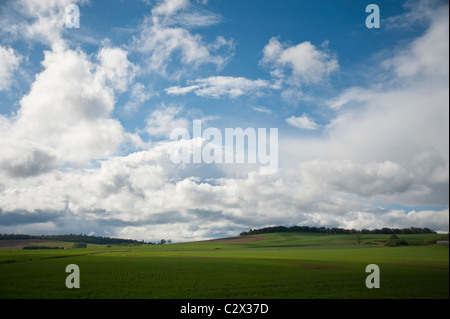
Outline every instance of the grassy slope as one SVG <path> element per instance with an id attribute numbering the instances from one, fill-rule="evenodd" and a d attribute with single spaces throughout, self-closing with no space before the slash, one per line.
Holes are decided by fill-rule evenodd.
<path id="1" fill-rule="evenodd" d="M 342 235 L 279 233 L 264 235 L 267 240 L 236 244 L 208 242 L 186 243 L 158 246 L 140 246 L 131 248 L 102 246 L 93 248 L 50 251 L 0 251 L 0 298 L 448 298 L 448 246 L 428 246 L 386 247 L 367 245 L 356 245 L 354 235 Z M 65 266 L 71 263 L 78 264 L 81 272 L 81 289 L 70 289 L 65 288 Z M 367 289 L 365 285 L 365 266 L 372 263 L 378 264 L 381 271 L 381 289 Z M 400 237 L 410 241 L 422 241 L 431 235 L 404 235 Z M 386 240 L 389 235 L 362 235 L 364 241 Z M 91 254 L 100 251 L 110 251 L 102 254 Z M 4 263 L 8 260 L 19 261 L 12 263 Z"/>

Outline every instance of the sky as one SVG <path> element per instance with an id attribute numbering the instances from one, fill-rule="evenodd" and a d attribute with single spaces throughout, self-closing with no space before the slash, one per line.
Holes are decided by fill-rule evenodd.
<path id="1" fill-rule="evenodd" d="M 78 233 L 150 241 L 169 240 L 178 242 L 234 236 L 252 228 L 301 225 L 360 229 L 426 227 L 442 233 L 449 229 L 449 3 L 441 0 L 374 1 L 176 0 L 0 0 L 0 233 L 57 234 Z M 239 129 L 256 132 L 257 143 L 249 138 L 245 144 L 243 162 L 209 161 L 203 152 L 199 162 L 194 161 L 196 149 L 211 151 L 215 159 L 238 156 L 238 149 L 225 149 L 226 131 Z M 379 7 L 380 28 L 369 28 L 366 19 L 376 18 L 366 6 L 373 3 Z M 261 156 L 270 152 L 275 168 L 268 172 L 261 169 L 268 163 Z M 176 162 L 171 155 L 184 153 L 190 162 Z M 76 17 L 73 4 L 79 9 L 79 28 Z M 181 130 L 189 136 L 173 136 Z M 199 131 L 193 123 L 202 123 Z M 257 162 L 250 160 L 257 153 Z"/>

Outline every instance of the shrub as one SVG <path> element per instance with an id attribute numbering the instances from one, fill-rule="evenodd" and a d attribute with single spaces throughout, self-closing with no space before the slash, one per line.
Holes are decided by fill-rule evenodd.
<path id="1" fill-rule="evenodd" d="M 73 248 L 87 248 L 87 243 L 83 242 L 75 242 L 72 247 Z"/>
<path id="2" fill-rule="evenodd" d="M 399 246 L 408 245 L 408 243 L 404 240 L 400 239 L 394 234 L 393 234 L 386 243 L 385 245 L 388 246 L 392 247 Z"/>
<path id="3" fill-rule="evenodd" d="M 436 244 L 437 240 L 438 239 L 432 238 L 426 238 L 424 241 L 424 245 L 427 245 Z"/>

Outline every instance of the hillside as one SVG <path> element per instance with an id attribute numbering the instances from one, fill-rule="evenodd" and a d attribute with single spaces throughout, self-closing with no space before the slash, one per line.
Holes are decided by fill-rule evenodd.
<path id="1" fill-rule="evenodd" d="M 428 228 L 422 228 L 412 227 L 400 229 L 396 228 L 386 228 L 369 230 L 367 229 L 357 230 L 353 229 L 333 228 L 320 227 L 300 226 L 293 226 L 289 227 L 283 226 L 273 226 L 257 229 L 251 229 L 247 232 L 240 233 L 240 236 L 273 233 L 289 232 L 304 233 L 313 233 L 336 234 L 435 234 L 436 232 Z"/>
<path id="2" fill-rule="evenodd" d="M 91 236 L 83 234 L 78 235 L 74 234 L 60 235 L 40 235 L 40 236 L 24 234 L 0 234 L 0 244 L 2 240 L 36 240 L 51 241 L 74 242 L 83 242 L 93 244 L 107 244 L 111 245 L 132 244 L 144 244 L 144 242 L 130 239 L 112 238 L 109 237 Z"/>

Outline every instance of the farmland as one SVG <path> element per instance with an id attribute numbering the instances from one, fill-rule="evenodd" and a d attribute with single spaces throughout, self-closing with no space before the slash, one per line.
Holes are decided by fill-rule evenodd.
<path id="1" fill-rule="evenodd" d="M 67 243 L 53 242 L 54 246 L 63 246 L 69 249 L 21 250 L 25 242 L 3 243 L 0 252 L 0 298 L 22 298 L 26 299 L 45 298 L 106 298 L 129 299 L 133 298 L 166 299 L 216 299 L 220 298 L 253 299 L 333 299 L 362 298 L 366 299 L 405 298 L 449 298 L 449 246 L 427 245 L 415 245 L 396 247 L 388 247 L 381 245 L 390 236 L 375 234 L 361 235 L 362 244 L 356 244 L 354 235 L 319 234 L 309 233 L 271 233 L 219 240 L 161 245 L 122 246 L 89 244 L 87 248 L 73 249 Z M 65 267 L 69 264 L 79 265 L 81 288 L 69 290 L 65 285 L 66 274 Z M 368 264 L 377 264 L 380 269 L 380 289 L 368 289 L 365 284 L 366 276 L 365 269 Z M 441 236 L 437 234 L 398 235 L 409 243 L 422 242 L 427 238 Z M 30 245 L 52 245 L 51 242 L 26 243 Z"/>

